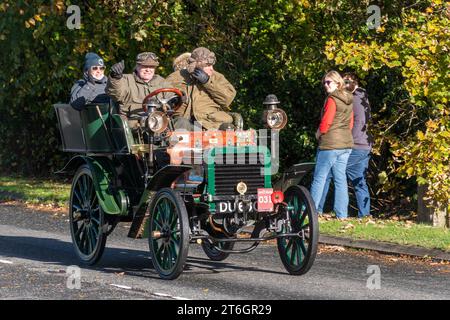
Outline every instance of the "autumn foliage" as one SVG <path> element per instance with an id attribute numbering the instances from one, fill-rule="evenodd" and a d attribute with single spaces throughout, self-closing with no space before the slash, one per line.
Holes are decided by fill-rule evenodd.
<path id="1" fill-rule="evenodd" d="M 152 51 L 158 54 L 162 63 L 158 72 L 165 77 L 171 72 L 172 60 L 176 55 L 202 45 L 214 50 L 218 58 L 217 69 L 225 74 L 239 91 L 233 108 L 242 113 L 249 127 L 259 127 L 264 97 L 270 93 L 276 94 L 290 117 L 290 121 L 280 140 L 283 166 L 314 159 L 316 144 L 314 135 L 324 97 L 320 79 L 327 70 L 354 71 L 361 77 L 363 85 L 368 91 L 373 113 L 371 131 L 376 139 L 374 160 L 371 164 L 370 185 L 380 211 L 404 209 L 413 203 L 416 183 L 427 183 L 430 187 L 429 197 L 447 205 L 450 197 L 449 158 L 450 115 L 448 110 L 450 73 L 449 69 L 450 3 L 439 0 L 421 1 L 383 1 L 378 4 L 381 10 L 381 26 L 375 30 L 367 27 L 369 1 L 343 0 L 282 0 L 216 1 L 212 0 L 130 1 L 123 0 L 77 1 L 5 1 L 0 4 L 0 46 L 2 55 L 0 73 L 0 134 L 1 138 L 0 169 L 36 175 L 48 175 L 61 167 L 68 156 L 58 151 L 59 138 L 52 103 L 68 101 L 69 88 L 80 76 L 85 52 L 94 51 L 102 55 L 108 66 L 122 59 L 126 61 L 127 71 L 131 71 L 136 54 L 141 51 Z M 80 6 L 81 29 L 67 29 L 67 7 L 72 4 Z"/>

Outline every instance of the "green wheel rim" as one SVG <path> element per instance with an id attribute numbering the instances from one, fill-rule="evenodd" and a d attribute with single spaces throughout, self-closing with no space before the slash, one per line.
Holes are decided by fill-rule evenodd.
<path id="1" fill-rule="evenodd" d="M 156 204 L 153 216 L 152 233 L 157 232 L 161 233 L 161 237 L 152 239 L 153 245 L 155 252 L 156 262 L 160 267 L 163 270 L 170 272 L 176 267 L 176 264 L 179 257 L 181 242 L 181 235 L 180 222 L 177 210 L 174 203 L 165 197 L 161 197 Z"/>
<path id="2" fill-rule="evenodd" d="M 280 257 L 286 269 L 290 274 L 297 275 L 301 275 L 307 272 L 311 267 L 315 259 L 317 252 L 319 229 L 318 220 L 313 201 L 307 189 L 303 186 L 292 186 L 286 190 L 285 195 L 287 206 L 287 215 L 284 217 L 290 220 L 290 226 L 283 226 L 282 233 L 296 233 L 300 236 L 282 237 L 278 238 L 277 240 Z"/>
<path id="3" fill-rule="evenodd" d="M 293 208 L 291 211 L 291 225 L 292 229 L 291 232 L 298 232 L 302 231 L 303 238 L 295 237 L 281 238 L 281 244 L 284 248 L 287 257 L 290 264 L 295 267 L 301 267 L 305 258 L 306 257 L 309 245 L 309 221 L 307 205 L 296 196 L 294 195 L 287 200 L 287 204 Z"/>

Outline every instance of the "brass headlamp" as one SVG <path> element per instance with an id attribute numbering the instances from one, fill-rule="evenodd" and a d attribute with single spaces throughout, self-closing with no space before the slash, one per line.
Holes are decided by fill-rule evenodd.
<path id="1" fill-rule="evenodd" d="M 167 116 L 164 112 L 160 111 L 155 111 L 151 113 L 150 113 L 146 121 L 146 127 L 150 130 L 155 133 L 160 133 L 166 130 L 168 126 L 169 122 L 169 120 Z"/>

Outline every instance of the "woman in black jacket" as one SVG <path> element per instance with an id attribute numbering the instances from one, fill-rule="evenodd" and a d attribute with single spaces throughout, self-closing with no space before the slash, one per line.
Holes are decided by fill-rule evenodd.
<path id="1" fill-rule="evenodd" d="M 109 98 L 105 92 L 107 78 L 104 74 L 105 66 L 102 58 L 94 53 L 90 52 L 85 55 L 84 74 L 84 78 L 77 81 L 72 88 L 71 91 L 70 105 L 77 110 L 82 110 L 86 104 L 95 103 L 109 103 Z"/>

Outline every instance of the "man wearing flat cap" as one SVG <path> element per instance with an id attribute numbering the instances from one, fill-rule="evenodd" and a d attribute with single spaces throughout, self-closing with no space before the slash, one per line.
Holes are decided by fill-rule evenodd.
<path id="1" fill-rule="evenodd" d="M 123 114 L 129 116 L 143 111 L 142 106 L 142 102 L 147 95 L 153 91 L 162 88 L 168 88 L 172 85 L 163 78 L 155 73 L 155 68 L 159 65 L 158 58 L 153 52 L 144 52 L 138 54 L 136 58 L 136 65 L 133 74 L 123 74 L 124 68 L 124 61 L 117 63 L 111 67 L 111 71 L 107 81 L 106 93 L 115 101 L 119 104 L 120 110 Z"/>
<path id="2" fill-rule="evenodd" d="M 223 127 L 222 124 L 229 124 L 233 123 L 233 117 L 228 113 L 231 104 L 236 94 L 235 89 L 222 74 L 214 70 L 213 66 L 216 61 L 215 54 L 207 48 L 199 47 L 192 51 L 191 55 L 188 59 L 188 63 L 185 69 L 178 70 L 167 77 L 167 80 L 175 87 L 186 93 L 187 101 L 179 108 L 175 114 L 175 121 L 182 120 L 192 122 L 196 121 L 200 123 L 204 129 L 210 130 L 216 130 Z"/>

